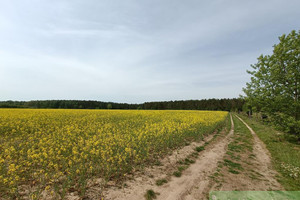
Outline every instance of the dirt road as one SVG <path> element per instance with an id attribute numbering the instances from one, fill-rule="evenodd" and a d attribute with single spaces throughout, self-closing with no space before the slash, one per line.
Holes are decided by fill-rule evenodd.
<path id="1" fill-rule="evenodd" d="M 110 199 L 125 199 L 138 200 L 145 199 L 145 193 L 151 189 L 156 193 L 156 199 L 170 200 L 193 199 L 207 199 L 209 191 L 216 190 L 258 190 L 262 191 L 271 190 L 283 190 L 282 186 L 275 179 L 276 172 L 272 169 L 270 155 L 264 145 L 256 135 L 255 133 L 243 120 L 236 116 L 235 120 L 238 124 L 238 133 L 235 132 L 234 119 L 230 115 L 231 121 L 231 130 L 226 133 L 222 133 L 217 136 L 209 135 L 204 141 L 197 143 L 193 143 L 175 152 L 161 161 L 162 166 L 153 166 L 146 169 L 141 173 L 135 175 L 132 180 L 128 180 L 121 189 L 116 187 L 110 187 L 101 192 L 105 200 Z M 191 164 L 188 168 L 183 171 L 180 177 L 171 176 L 178 166 L 178 162 L 195 152 L 195 147 L 206 144 L 205 149 L 199 153 L 195 159 L 195 163 Z M 164 179 L 166 183 L 160 186 L 156 186 L 156 180 Z M 95 188 L 91 187 L 88 193 L 89 198 L 93 199 L 93 192 Z M 244 125 L 251 131 L 247 133 L 246 128 L 242 129 Z M 242 120 L 242 123 L 237 121 Z"/>
<path id="2" fill-rule="evenodd" d="M 250 131 L 254 139 L 253 152 L 255 158 L 257 158 L 253 160 L 253 164 L 256 171 L 262 175 L 261 182 L 260 180 L 259 188 L 255 188 L 253 189 L 260 190 L 283 190 L 283 188 L 274 177 L 278 174 L 277 173 L 272 167 L 271 160 L 271 155 L 265 146 L 265 145 L 258 137 L 251 127 L 243 120 L 240 117 L 236 116 Z M 257 187 L 257 182 L 256 185 Z"/>

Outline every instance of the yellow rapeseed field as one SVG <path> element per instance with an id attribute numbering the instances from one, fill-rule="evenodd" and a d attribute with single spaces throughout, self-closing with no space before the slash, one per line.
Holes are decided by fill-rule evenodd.
<path id="1" fill-rule="evenodd" d="M 128 110 L 64 110 L 42 109 L 0 109 L 0 197 L 18 196 L 22 185 L 38 186 L 38 191 L 53 188 L 60 192 L 70 187 L 84 188 L 88 179 L 94 176 L 109 178 L 120 178 L 137 166 L 157 157 L 167 151 L 194 139 L 201 138 L 203 134 L 211 132 L 218 126 L 224 122 L 228 112 L 216 111 L 160 111 Z"/>

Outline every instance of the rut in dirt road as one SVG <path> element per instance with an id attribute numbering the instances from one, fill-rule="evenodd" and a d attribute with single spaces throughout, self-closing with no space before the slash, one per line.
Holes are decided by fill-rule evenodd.
<path id="1" fill-rule="evenodd" d="M 230 116 L 231 120 L 231 129 L 228 135 L 220 140 L 214 144 L 208 149 L 197 159 L 196 163 L 186 170 L 185 174 L 181 177 L 173 180 L 169 185 L 166 185 L 166 187 L 161 189 L 158 199 L 174 200 L 179 199 L 177 200 L 186 199 L 205 199 L 209 191 L 207 190 L 209 186 L 209 176 L 214 172 L 217 167 L 219 162 L 223 159 L 227 146 L 230 141 L 230 137 L 234 134 L 234 126 L 231 114 Z"/>

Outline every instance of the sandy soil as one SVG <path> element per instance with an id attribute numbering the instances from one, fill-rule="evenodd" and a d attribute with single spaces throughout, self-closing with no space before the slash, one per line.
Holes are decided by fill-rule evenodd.
<path id="1" fill-rule="evenodd" d="M 209 190 L 214 191 L 269 191 L 284 190 L 284 188 L 279 184 L 275 178 L 277 172 L 272 169 L 270 155 L 263 142 L 259 139 L 254 131 L 240 118 L 235 116 L 245 124 L 250 131 L 252 136 L 252 151 L 248 150 L 242 152 L 237 154 L 239 157 L 238 161 L 231 159 L 233 162 L 240 163 L 243 168 L 242 173 L 234 174 L 230 172 L 227 167 L 219 168 L 218 177 L 211 179 L 211 182 Z M 229 159 L 230 161 L 230 156 L 226 155 L 224 159 Z"/>
<path id="2" fill-rule="evenodd" d="M 243 120 L 237 116 L 236 117 L 244 123 L 250 131 L 254 138 L 253 154 L 255 155 L 255 158 L 252 163 L 253 163 L 254 169 L 252 169 L 257 171 L 261 176 L 261 180 L 258 185 L 256 182 L 254 189 L 253 187 L 253 190 L 263 190 L 261 191 L 270 190 L 283 190 L 283 188 L 278 182 L 275 177 L 278 173 L 274 170 L 273 170 L 271 162 L 271 155 L 265 146 L 265 145 L 258 137 L 251 127 Z"/>

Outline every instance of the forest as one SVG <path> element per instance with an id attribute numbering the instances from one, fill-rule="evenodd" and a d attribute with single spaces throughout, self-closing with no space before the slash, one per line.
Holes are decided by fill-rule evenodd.
<path id="1" fill-rule="evenodd" d="M 113 102 L 92 101 L 76 100 L 45 100 L 23 101 L 0 101 L 0 108 L 42 108 L 65 109 L 134 109 L 157 110 L 212 110 L 235 111 L 241 111 L 245 102 L 243 99 L 234 98 L 228 99 L 222 98 L 224 99 L 214 99 L 192 100 L 168 101 L 147 102 L 140 104 L 117 103 Z"/>

